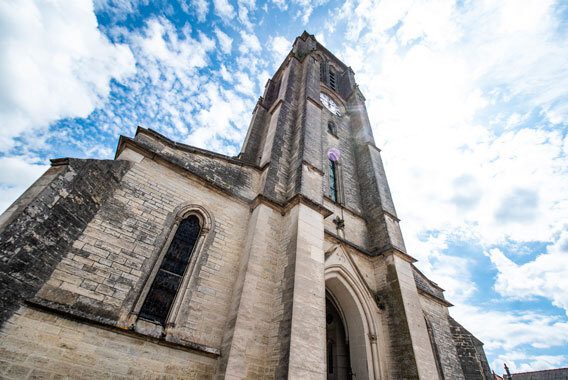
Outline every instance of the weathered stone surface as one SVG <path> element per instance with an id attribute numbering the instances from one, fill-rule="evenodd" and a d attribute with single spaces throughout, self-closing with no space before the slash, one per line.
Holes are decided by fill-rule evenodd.
<path id="1" fill-rule="evenodd" d="M 43 176 L 49 180 L 45 184 L 41 178 L 30 190 L 34 193 L 33 199 L 20 199 L 15 202 L 16 206 L 21 205 L 18 213 L 13 215 L 9 222 L 1 227 L 0 234 L 0 323 L 6 322 L 24 300 L 30 299 L 44 284 L 67 251 L 75 242 L 107 199 L 112 196 L 120 181 L 131 165 L 127 162 L 70 159 L 51 169 Z M 75 299 L 80 298 L 78 293 L 68 293 L 67 296 Z"/>
<path id="2" fill-rule="evenodd" d="M 413 276 L 415 280 L 417 288 L 422 291 L 427 293 L 441 300 L 445 300 L 443 293 L 443 289 L 441 289 L 438 285 L 434 283 L 430 280 L 416 268 L 413 265 Z"/>
<path id="3" fill-rule="evenodd" d="M 428 325 L 429 334 L 438 368 L 444 379 L 464 379 L 464 377 L 452 333 L 450 324 L 447 304 L 443 303 L 440 299 L 431 297 L 427 295 L 421 295 L 420 300 L 422 308 L 424 312 L 424 317 Z"/>
<path id="4" fill-rule="evenodd" d="M 158 344 L 154 340 L 139 336 L 131 336 L 118 332 L 63 318 L 56 315 L 22 306 L 9 322 L 0 332 L 0 355 L 3 365 L 0 369 L 0 377 L 8 379 L 37 378 L 43 379 L 58 378 L 89 379 L 100 379 L 120 377 L 126 379 L 195 378 L 213 378 L 215 361 L 214 357 L 199 355 L 191 351 Z"/>
<path id="5" fill-rule="evenodd" d="M 307 33 L 297 38 L 291 52 L 267 85 L 264 95 L 257 103 L 241 155 L 229 157 L 172 141 L 154 131 L 139 127 L 134 138 L 121 137 L 115 161 L 71 160 L 58 162 L 0 218 L 0 297 L 3 325 L 0 329 L 0 375 L 9 378 L 27 377 L 212 378 L 264 378 L 319 379 L 326 378 L 326 299 L 336 305 L 349 338 L 351 370 L 356 378 L 409 379 L 468 379 L 487 372 L 481 343 L 449 317 L 442 289 L 419 272 L 406 252 L 379 149 L 375 147 L 363 97 L 356 84 L 353 72 Z M 200 221 L 200 233 L 164 325 L 139 318 L 139 313 L 180 220 L 193 213 Z M 342 157 L 337 164 L 337 202 L 330 198 L 328 149 L 339 148 Z M 335 101 L 338 112 L 332 112 L 320 102 L 320 91 Z M 328 133 L 329 122 L 335 123 L 336 131 Z"/>
<path id="6" fill-rule="evenodd" d="M 491 373 L 483 348 L 483 344 L 468 331 L 456 321 L 449 316 L 449 320 L 452 334 L 454 340 L 464 377 L 467 380 L 480 379 L 491 379 Z"/>

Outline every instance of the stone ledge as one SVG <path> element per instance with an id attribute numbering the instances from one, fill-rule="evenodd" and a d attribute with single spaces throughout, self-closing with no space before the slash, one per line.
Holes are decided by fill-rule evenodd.
<path id="1" fill-rule="evenodd" d="M 385 246 L 384 247 L 373 250 L 371 255 L 374 256 L 384 255 L 385 256 L 392 254 L 396 255 L 400 257 L 404 260 L 412 264 L 412 263 L 417 262 L 417 260 L 405 252 L 403 251 L 391 244 L 389 244 Z"/>
<path id="2" fill-rule="evenodd" d="M 326 200 L 333 204 L 336 207 L 338 207 L 365 221 L 366 221 L 365 218 L 362 213 L 360 213 L 354 210 L 344 203 L 337 202 L 330 198 L 328 195 L 324 194 L 323 196 L 324 200 Z"/>
<path id="3" fill-rule="evenodd" d="M 276 109 L 280 107 L 284 101 L 285 100 L 281 97 L 278 97 L 274 103 L 273 104 L 268 111 L 272 116 L 276 110 Z"/>
<path id="4" fill-rule="evenodd" d="M 438 303 L 442 304 L 443 306 L 450 307 L 454 306 L 453 304 L 449 302 L 444 299 L 437 296 L 417 286 L 418 293 L 427 297 L 433 300 Z"/>
<path id="5" fill-rule="evenodd" d="M 316 167 L 312 164 L 306 161 L 307 160 L 302 160 L 302 165 L 304 165 L 308 167 L 308 169 L 314 171 L 319 174 L 323 176 L 324 174 L 324 172 L 320 169 Z"/>
<path id="6" fill-rule="evenodd" d="M 284 202 L 280 202 L 273 199 L 262 194 L 260 194 L 256 197 L 250 203 L 250 207 L 251 211 L 255 209 L 259 204 L 265 204 L 284 215 L 293 207 L 298 204 L 301 203 L 311 208 L 321 214 L 326 218 L 334 213 L 332 211 L 301 194 L 297 194 Z"/>
<path id="7" fill-rule="evenodd" d="M 325 228 L 324 232 L 327 236 L 328 235 L 334 239 L 341 243 L 343 243 L 356 250 L 368 256 L 373 256 L 371 252 L 364 248 L 347 240 L 332 232 L 326 229 Z"/>

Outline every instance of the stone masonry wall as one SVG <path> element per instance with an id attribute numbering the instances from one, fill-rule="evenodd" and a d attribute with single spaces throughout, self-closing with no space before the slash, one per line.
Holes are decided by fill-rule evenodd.
<path id="1" fill-rule="evenodd" d="M 31 299 L 50 276 L 70 247 L 90 222 L 101 206 L 114 192 L 123 176 L 130 166 L 129 162 L 69 159 L 67 164 L 52 168 L 29 190 L 14 204 L 21 207 L 13 213 L 0 232 L 0 324 L 9 318 L 22 302 Z"/>
<path id="2" fill-rule="evenodd" d="M 283 254 L 278 256 L 275 267 L 274 277 L 276 281 L 277 288 L 271 301 L 272 319 L 275 324 L 269 339 L 269 347 L 271 347 L 272 353 L 269 363 L 274 369 L 274 374 L 275 378 L 284 378 L 288 374 L 289 354 L 292 315 L 294 284 L 294 280 L 296 257 L 290 254 Z M 293 252 L 296 236 L 296 228 L 294 219 L 297 217 L 296 213 L 289 212 L 283 218 L 282 223 L 288 227 L 280 232 L 278 245 L 288 253 Z"/>
<path id="3" fill-rule="evenodd" d="M 0 378 L 7 379 L 156 379 L 192 378 L 209 379 L 213 378 L 215 359 L 188 351 L 171 347 L 137 336 L 132 336 L 65 318 L 35 309 L 21 307 L 0 332 Z"/>
<path id="4" fill-rule="evenodd" d="M 441 289 L 414 270 L 404 246 L 380 155 L 375 146 L 362 95 L 357 91 L 352 72 L 342 65 L 339 92 L 348 103 L 341 117 L 334 116 L 317 101 L 323 85 L 319 81 L 319 68 L 311 52 L 320 45 L 305 32 L 278 72 L 270 90 L 271 110 L 261 103 L 249 143 L 263 145 L 244 147 L 242 160 L 173 142 L 151 130 L 139 129 L 134 139 L 121 137 L 117 161 L 69 160 L 67 166 L 53 168 L 0 219 L 0 377 L 145 378 L 323 378 L 325 373 L 325 256 L 339 245 L 349 259 L 352 274 L 363 282 L 366 302 L 377 314 L 377 336 L 359 336 L 377 344 L 375 353 L 382 376 L 395 379 L 438 378 L 474 379 L 486 377 L 489 371 L 481 343 L 448 315 Z M 176 325 L 165 328 L 135 318 L 180 211 L 191 204 L 207 210 L 212 222 L 201 249 L 192 256 L 187 286 L 179 292 Z M 322 195 L 329 194 L 327 151 L 332 146 L 343 152 L 339 176 L 345 209 Z M 327 121 L 331 119 L 337 124 L 338 139 L 327 132 Z M 337 230 L 332 220 L 337 216 L 345 217 L 345 229 Z M 377 367 L 360 356 L 358 364 Z M 323 47 L 318 53 L 336 61 Z"/>
<path id="5" fill-rule="evenodd" d="M 349 242 L 364 249 L 368 249 L 368 232 L 365 220 L 361 215 L 354 214 L 348 210 L 341 211 L 341 206 L 338 204 L 328 199 L 325 199 L 324 204 L 325 207 L 333 212 L 333 214 L 329 216 L 324 220 L 325 224 L 325 230 L 340 236 Z M 332 221 L 337 217 L 344 218 L 344 229 L 338 231 L 336 224 Z"/>
<path id="6" fill-rule="evenodd" d="M 387 321 L 390 339 L 391 365 L 391 375 L 394 378 L 418 378 L 418 372 L 412 346 L 411 337 L 408 324 L 409 322 L 404 310 L 404 300 L 398 289 L 399 285 L 394 266 L 394 265 L 385 260 L 384 274 L 386 277 L 386 288 L 379 289 L 379 293 L 384 301 L 387 313 Z"/>
<path id="7" fill-rule="evenodd" d="M 218 154 L 209 153 L 202 150 L 173 142 L 152 131 L 140 129 L 135 138 L 135 142 L 151 152 L 157 153 L 166 160 L 187 170 L 230 193 L 245 199 L 252 199 L 258 192 L 260 171 L 254 167 L 241 163 L 235 159 Z"/>
<path id="8" fill-rule="evenodd" d="M 434 340 L 437 351 L 436 355 L 438 356 L 439 364 L 445 379 L 464 379 L 463 374 L 453 339 L 449 321 L 448 308 L 427 296 L 421 295 L 420 300 L 425 317 L 428 321 L 431 327 L 431 336 Z"/>
<path id="9" fill-rule="evenodd" d="M 269 158 L 263 155 L 263 161 L 268 160 L 270 163 L 266 170 L 266 174 L 262 190 L 262 194 L 274 200 L 281 202 L 285 201 L 288 197 L 290 168 L 290 157 L 291 151 L 297 132 L 295 128 L 295 124 L 298 112 L 298 89 L 301 80 L 300 63 L 295 59 L 291 59 L 286 67 L 280 90 L 279 106 L 277 106 L 271 119 L 271 130 L 272 134 L 267 135 L 265 142 L 266 146 L 271 146 L 270 150 L 264 152 L 270 154 Z"/>
<path id="10" fill-rule="evenodd" d="M 466 380 L 486 380 L 491 379 L 491 373 L 481 342 L 455 320 L 449 316 L 449 320 L 453 337 L 464 376 Z"/>
<path id="11" fill-rule="evenodd" d="M 324 163 L 323 167 L 324 177 L 323 192 L 329 197 L 329 161 L 327 157 L 327 153 L 330 148 L 338 148 L 341 154 L 339 173 L 340 182 L 340 191 L 343 197 L 343 204 L 348 208 L 359 214 L 362 213 L 360 186 L 356 165 L 355 154 L 353 143 L 352 131 L 350 127 L 350 120 L 347 114 L 340 117 L 334 115 L 328 110 L 325 107 L 322 111 L 321 128 L 324 134 L 323 145 L 324 143 L 322 159 Z M 328 132 L 328 121 L 334 122 L 337 130 L 337 138 Z"/>
<path id="12" fill-rule="evenodd" d="M 75 241 L 50 278 L 37 295 L 36 301 L 46 306 L 104 323 L 128 328 L 130 314 L 137 301 L 169 233 L 177 211 L 182 205 L 193 204 L 201 205 L 213 215 L 215 223 L 211 231 L 210 245 L 204 248 L 189 286 L 190 290 L 182 304 L 179 314 L 187 317 L 176 325 L 174 341 L 185 341 L 216 348 L 220 347 L 240 252 L 244 238 L 246 221 L 249 215 L 247 206 L 205 186 L 198 181 L 169 170 L 149 159 L 143 159 L 125 175 L 120 186 Z"/>
<path id="13" fill-rule="evenodd" d="M 286 219 L 277 211 L 261 203 L 253 212 L 240 265 L 238 278 L 235 284 L 228 325 L 223 343 L 223 356 L 220 361 L 219 373 L 226 373 L 227 378 L 270 378 L 274 377 L 280 354 L 279 326 L 285 306 L 284 301 L 274 305 L 275 300 L 281 300 L 283 275 L 286 266 L 284 262 L 287 255 L 280 236 L 287 231 Z"/>

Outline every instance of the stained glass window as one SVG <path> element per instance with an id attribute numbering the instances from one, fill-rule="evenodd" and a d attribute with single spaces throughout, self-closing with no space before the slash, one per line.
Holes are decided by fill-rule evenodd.
<path id="1" fill-rule="evenodd" d="M 166 253 L 142 307 L 139 314 L 140 318 L 144 319 L 164 325 L 170 309 L 180 285 L 184 273 L 188 265 L 201 228 L 199 220 L 194 214 L 182 220 Z"/>
<path id="2" fill-rule="evenodd" d="M 330 195 L 331 199 L 335 202 L 339 201 L 338 200 L 337 176 L 336 165 L 336 164 L 333 160 L 329 160 L 329 177 Z"/>

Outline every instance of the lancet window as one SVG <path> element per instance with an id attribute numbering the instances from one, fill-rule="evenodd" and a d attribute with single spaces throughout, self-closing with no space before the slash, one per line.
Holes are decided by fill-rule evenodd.
<path id="1" fill-rule="evenodd" d="M 335 202 L 339 201 L 338 200 L 338 193 L 337 172 L 337 166 L 335 162 L 331 160 L 329 160 L 329 180 L 330 198 Z"/>
<path id="2" fill-rule="evenodd" d="M 190 215 L 179 223 L 177 230 L 165 255 L 139 313 L 140 318 L 164 325 L 165 325 L 167 318 L 189 263 L 201 230 L 199 218 L 195 215 Z"/>

